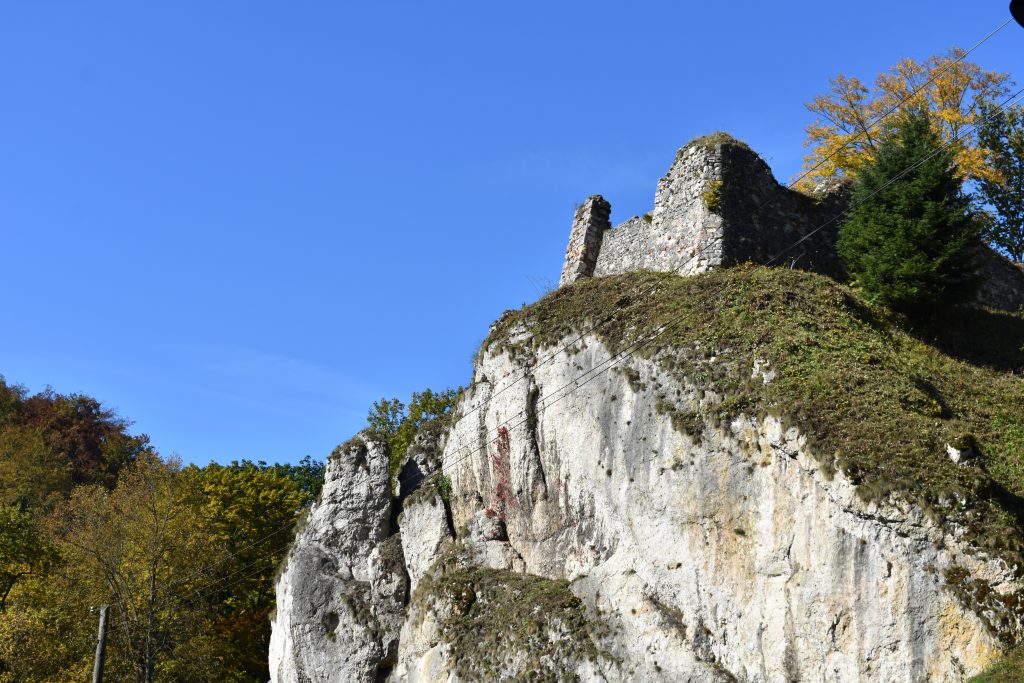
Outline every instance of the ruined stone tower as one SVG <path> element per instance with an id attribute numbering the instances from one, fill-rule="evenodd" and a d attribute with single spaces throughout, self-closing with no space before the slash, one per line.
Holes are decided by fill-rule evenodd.
<path id="1" fill-rule="evenodd" d="M 565 260 L 560 279 L 559 286 L 563 286 L 583 277 L 593 275 L 597 256 L 600 250 L 605 231 L 610 228 L 610 205 L 601 195 L 592 195 L 583 204 L 576 208 Z"/>

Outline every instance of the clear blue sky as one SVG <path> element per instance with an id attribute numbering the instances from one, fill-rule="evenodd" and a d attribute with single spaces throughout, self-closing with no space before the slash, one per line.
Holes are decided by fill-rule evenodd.
<path id="1" fill-rule="evenodd" d="M 806 103 L 839 71 L 870 78 L 902 56 L 922 58 L 955 45 L 970 47 L 1008 17 L 1007 2 L 601 2 L 42 2 L 6 2 L 0 10 L 0 243 L 5 284 L 0 315 L 0 374 L 29 388 L 93 394 L 148 433 L 162 453 L 201 463 L 242 458 L 293 461 L 307 454 L 322 457 L 361 426 L 373 399 L 467 381 L 471 355 L 500 311 L 534 300 L 558 276 L 574 204 L 597 191 L 612 201 L 614 222 L 650 209 L 655 185 L 679 147 L 694 136 L 723 128 L 751 144 L 785 181 L 800 167 Z M 1010 72 L 1024 84 L 1024 31 L 1012 24 L 971 56 L 984 67 Z"/>

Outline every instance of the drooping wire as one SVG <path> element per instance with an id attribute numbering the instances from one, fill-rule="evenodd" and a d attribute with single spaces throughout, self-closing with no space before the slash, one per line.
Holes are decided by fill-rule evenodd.
<path id="1" fill-rule="evenodd" d="M 538 409 L 546 409 L 615 367 L 621 361 L 632 359 L 639 351 L 655 341 L 686 317 L 681 315 L 669 320 L 653 333 L 635 341 L 624 349 L 541 398 L 537 403 Z M 185 602 L 218 587 L 222 590 L 235 585 L 264 570 L 262 566 L 225 585 L 224 582 L 251 567 L 284 551 L 290 542 L 227 575 L 193 589 L 180 601 Z M 621 310 L 603 317 L 567 344 L 550 353 L 544 360 L 523 371 L 520 376 L 488 398 L 492 400 L 544 365 L 574 346 L 600 327 L 614 319 Z M 423 483 L 441 475 L 446 470 L 497 442 L 497 437 L 459 447 L 455 452 L 469 450 L 464 455 L 444 461 L 441 469 L 419 480 Z M 767 268 L 788 252 L 847 213 L 847 208 L 803 236 L 770 258 L 747 272 L 750 277 L 763 268 Z M 950 140 L 891 179 L 867 197 L 873 197 L 907 175 L 957 140 Z M 294 527 L 295 519 L 288 522 L 261 538 L 229 553 L 227 557 L 237 557 L 244 550 L 257 546 L 277 534 Z M 498 431 L 503 427 L 514 429 L 529 423 L 529 410 L 524 409 L 491 431 Z M 883 114 L 871 125 L 873 126 L 911 100 L 938 77 L 940 73 L 897 105 Z M 947 65 L 947 69 L 963 59 L 1011 22 L 1007 21 L 954 61 Z M 1024 87 L 995 108 L 983 120 L 990 118 L 1024 94 Z M 629 308 L 633 308 L 657 290 L 657 284 L 629 301 Z M 683 269 L 694 259 L 703 254 L 704 246 L 684 263 Z M 460 421 L 479 411 L 478 407 L 459 417 Z M 222 561 L 209 565 L 204 570 L 213 571 Z M 397 480 L 397 484 L 407 483 L 412 477 Z M 201 568 L 189 576 L 195 576 L 205 572 Z M 790 189 L 807 174 L 789 184 Z M 509 426 L 509 420 L 522 418 Z M 966 128 L 971 129 L 978 127 L 976 123 Z"/>
<path id="2" fill-rule="evenodd" d="M 865 131 L 869 130 L 913 100 L 940 77 L 1009 25 L 1013 20 L 1007 20 L 953 60 L 944 65 L 925 83 L 914 90 L 908 96 L 877 116 L 865 126 Z M 523 370 L 513 382 L 507 384 L 490 398 L 493 400 L 516 385 L 522 380 L 550 362 L 560 354 L 573 347 L 588 335 L 625 312 L 618 309 L 606 315 L 570 341 L 549 354 L 542 360 Z M 859 131 L 856 135 L 787 185 L 786 189 L 793 189 L 802 180 L 857 141 L 863 133 Z M 830 220 L 811 231 L 768 261 L 765 265 L 773 263 L 780 257 L 841 217 L 846 212 L 840 212 Z M 689 265 L 704 254 L 715 243 L 711 242 L 699 247 L 677 270 L 683 273 Z M 648 290 L 631 299 L 629 308 L 633 308 L 656 291 L 659 285 L 655 284 Z M 406 483 L 420 475 L 411 474 L 398 479 L 399 485 Z M 459 418 L 464 419 L 477 412 L 479 408 L 474 408 Z M 752 210 L 756 212 L 764 205 L 759 199 Z M 496 432 L 499 427 L 495 427 L 491 432 Z"/>
<path id="3" fill-rule="evenodd" d="M 884 184 L 869 194 L 865 199 L 870 199 L 886 189 L 956 142 L 954 139 L 942 143 L 934 150 L 891 178 Z M 761 269 L 765 269 L 787 252 L 814 234 L 837 220 L 850 211 L 848 207 L 831 219 L 815 228 L 807 234 L 777 253 L 765 263 L 757 265 L 745 274 L 750 277 Z M 470 447 L 474 449 L 460 457 L 445 460 L 442 465 L 442 469 L 422 479 L 422 483 L 443 473 L 443 468 L 448 468 L 472 456 L 474 452 L 496 443 L 497 437 L 480 444 L 472 444 L 456 449 L 456 453 Z M 631 358 L 638 349 L 632 351 L 628 349 L 612 357 L 578 377 L 551 392 L 548 396 L 554 395 L 576 384 L 583 377 L 595 371 L 602 374 L 611 368 L 620 355 L 628 351 Z M 525 409 L 505 420 L 506 425 L 499 425 L 496 429 L 500 430 L 501 426 L 508 428 L 513 428 L 526 424 L 529 418 L 529 410 Z M 649 340 L 641 340 L 644 345 L 657 338 L 685 317 L 685 313 L 668 320 Z M 1010 105 L 1024 94 L 1024 87 L 1002 102 L 983 120 L 987 120 L 995 115 L 1005 107 Z M 519 417 L 523 418 L 510 427 L 508 421 Z M 547 408 L 561 398 L 543 406 Z M 590 378 L 584 383 L 588 383 L 594 378 Z M 977 127 L 976 123 L 969 127 Z"/>

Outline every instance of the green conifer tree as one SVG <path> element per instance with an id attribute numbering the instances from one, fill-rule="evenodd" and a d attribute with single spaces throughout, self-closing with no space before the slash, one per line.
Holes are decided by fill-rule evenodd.
<path id="1" fill-rule="evenodd" d="M 930 311 L 966 300 L 977 286 L 973 257 L 979 241 L 977 223 L 970 211 L 970 200 L 963 192 L 957 177 L 952 153 L 942 145 L 924 112 L 910 112 L 894 132 L 882 141 L 876 159 L 860 173 L 848 218 L 840 230 L 838 250 L 855 282 L 871 299 L 907 313 Z"/>

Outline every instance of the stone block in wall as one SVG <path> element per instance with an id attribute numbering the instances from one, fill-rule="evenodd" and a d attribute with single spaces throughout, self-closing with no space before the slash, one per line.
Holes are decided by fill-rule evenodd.
<path id="1" fill-rule="evenodd" d="M 652 227 L 652 218 L 648 213 L 646 217 L 635 216 L 605 232 L 593 276 L 598 277 L 637 270 L 640 263 L 638 258 L 649 246 Z"/>

